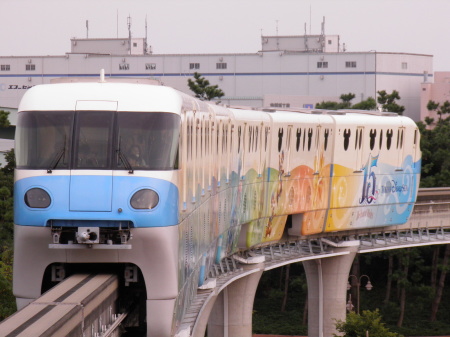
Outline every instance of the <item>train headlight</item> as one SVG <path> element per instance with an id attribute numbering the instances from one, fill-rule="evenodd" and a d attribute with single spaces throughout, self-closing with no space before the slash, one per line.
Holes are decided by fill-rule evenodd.
<path id="1" fill-rule="evenodd" d="M 31 208 L 46 208 L 50 206 L 51 200 L 51 199 L 48 193 L 44 190 L 40 188 L 33 188 L 29 190 L 25 193 L 25 195 L 24 200 L 27 206 Z"/>
<path id="2" fill-rule="evenodd" d="M 135 209 L 152 209 L 156 207 L 158 205 L 159 201 L 159 197 L 157 193 L 153 190 L 149 189 L 144 189 L 137 191 L 132 197 L 130 202 L 132 207 Z"/>

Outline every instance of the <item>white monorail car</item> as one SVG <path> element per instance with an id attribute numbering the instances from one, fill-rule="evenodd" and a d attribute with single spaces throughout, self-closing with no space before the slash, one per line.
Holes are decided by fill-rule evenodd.
<path id="1" fill-rule="evenodd" d="M 126 275 L 124 282 L 145 300 L 147 326 L 152 335 L 169 336 L 182 318 L 195 288 L 204 281 L 206 270 L 215 262 L 240 250 L 286 238 L 404 223 L 411 213 L 418 189 L 421 160 L 418 129 L 411 119 L 390 113 L 339 111 L 277 111 L 228 108 L 203 102 L 168 87 L 145 84 L 108 82 L 64 83 L 35 86 L 26 92 L 20 105 L 16 137 L 15 224 L 14 293 L 21 308 L 67 274 L 87 269 L 116 271 Z"/>

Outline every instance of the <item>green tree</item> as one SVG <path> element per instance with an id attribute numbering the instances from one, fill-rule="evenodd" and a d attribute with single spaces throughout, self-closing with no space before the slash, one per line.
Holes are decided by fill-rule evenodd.
<path id="1" fill-rule="evenodd" d="M 363 311 L 361 316 L 351 311 L 348 315 L 345 322 L 340 320 L 336 321 L 336 327 L 337 331 L 345 335 L 338 334 L 340 335 L 333 334 L 334 337 L 342 336 L 347 337 L 362 337 L 367 336 L 367 332 L 370 337 L 401 337 L 401 335 L 389 331 L 381 321 L 382 318 L 378 310 L 372 311 Z"/>
<path id="2" fill-rule="evenodd" d="M 365 100 L 355 104 L 351 107 L 352 109 L 367 110 L 375 110 L 377 106 L 375 99 L 371 97 L 369 97 Z"/>
<path id="3" fill-rule="evenodd" d="M 341 102 L 329 101 L 323 101 L 320 103 L 316 104 L 316 108 L 319 109 L 333 110 L 346 109 L 371 110 L 376 109 L 377 105 L 375 99 L 370 97 L 365 100 L 360 102 L 353 105 L 352 106 L 351 101 L 355 98 L 355 94 L 351 93 L 346 94 L 342 94 L 340 97 Z"/>
<path id="4" fill-rule="evenodd" d="M 439 116 L 439 121 L 441 121 L 443 116 L 443 115 L 450 114 L 450 102 L 447 100 L 441 104 L 430 100 L 427 104 L 427 109 L 430 111 L 436 111 L 436 112 Z"/>
<path id="5" fill-rule="evenodd" d="M 224 92 L 216 85 L 210 85 L 210 82 L 199 74 L 200 73 L 195 72 L 193 76 L 195 80 L 188 79 L 188 85 L 190 90 L 194 92 L 195 96 L 201 100 L 205 100 L 209 101 L 215 98 L 220 98 L 224 96 Z"/>
<path id="6" fill-rule="evenodd" d="M 347 93 L 349 94 L 342 94 L 340 97 L 342 104 L 341 102 L 342 109 L 349 108 L 351 107 L 351 101 L 355 98 L 355 94 L 351 93 Z"/>
<path id="7" fill-rule="evenodd" d="M 421 187 L 441 187 L 450 186 L 450 149 L 448 145 L 448 141 L 450 138 L 450 117 L 439 120 L 433 128 L 430 127 L 434 120 L 430 118 L 425 121 L 425 123 L 419 121 L 417 124 L 421 133 L 422 167 L 421 176 Z"/>
<path id="8" fill-rule="evenodd" d="M 6 154 L 7 165 L 0 169 L 0 255 L 0 320 L 5 318 L 14 313 L 16 309 L 15 300 L 12 291 L 12 277 L 13 255 L 13 175 L 15 163 L 14 160 L 14 151 L 12 150 Z"/>
<path id="9" fill-rule="evenodd" d="M 316 105 L 316 109 L 334 110 L 338 110 L 340 109 L 339 104 L 338 102 L 330 101 L 322 101 L 321 103 L 317 103 Z"/>
<path id="10" fill-rule="evenodd" d="M 8 117 L 9 116 L 9 112 L 2 110 L 0 110 L 0 127 L 6 127 L 10 126 L 10 123 Z"/>
<path id="11" fill-rule="evenodd" d="M 393 90 L 391 94 L 389 94 L 384 90 L 377 92 L 379 96 L 378 95 L 377 102 L 382 105 L 382 110 L 388 112 L 393 112 L 397 113 L 401 115 L 404 112 L 405 108 L 397 103 L 396 100 L 400 100 L 401 98 L 399 95 L 398 91 L 394 90 Z"/>

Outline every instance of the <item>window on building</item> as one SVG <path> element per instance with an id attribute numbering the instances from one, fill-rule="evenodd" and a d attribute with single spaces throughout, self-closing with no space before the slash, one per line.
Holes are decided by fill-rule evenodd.
<path id="1" fill-rule="evenodd" d="M 1 64 L 3 65 L 0 65 L 0 70 L 3 71 L 10 71 L 10 66 L 9 64 L 5 65 Z"/>
<path id="2" fill-rule="evenodd" d="M 34 71 L 35 69 L 35 64 L 26 64 L 26 71 Z"/>
<path id="3" fill-rule="evenodd" d="M 146 63 L 145 65 L 145 69 L 148 70 L 155 70 L 156 68 L 156 64 L 154 63 Z"/>
<path id="4" fill-rule="evenodd" d="M 328 40 L 328 44 L 331 45 L 332 44 L 332 40 Z"/>
<path id="5" fill-rule="evenodd" d="M 119 64 L 119 70 L 129 70 L 129 64 L 127 63 L 123 63 Z"/>
<path id="6" fill-rule="evenodd" d="M 321 61 L 317 62 L 317 68 L 328 68 L 328 62 L 326 61 Z"/>
<path id="7" fill-rule="evenodd" d="M 133 43 L 133 47 L 137 47 L 137 43 Z"/>
<path id="8" fill-rule="evenodd" d="M 216 63 L 216 69 L 227 69 L 227 63 Z"/>
<path id="9" fill-rule="evenodd" d="M 199 69 L 200 67 L 200 63 L 190 63 L 190 67 L 191 71 L 193 69 Z"/>
<path id="10" fill-rule="evenodd" d="M 347 69 L 348 68 L 356 68 L 357 66 L 357 62 L 355 61 L 346 61 L 345 65 Z"/>
<path id="11" fill-rule="evenodd" d="M 402 62 L 402 69 L 408 69 L 408 65 L 407 62 Z"/>

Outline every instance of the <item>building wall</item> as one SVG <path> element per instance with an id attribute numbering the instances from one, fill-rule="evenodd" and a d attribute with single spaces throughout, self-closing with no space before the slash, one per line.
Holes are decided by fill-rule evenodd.
<path id="1" fill-rule="evenodd" d="M 87 53 L 100 54 L 123 55 L 141 55 L 145 54 L 145 40 L 142 38 L 131 38 L 131 48 L 130 46 L 130 42 L 128 38 L 95 39 L 82 39 L 73 38 L 71 41 L 71 53 Z"/>
<path id="2" fill-rule="evenodd" d="M 310 53 L 276 51 L 247 54 L 148 55 L 113 55 L 69 54 L 62 56 L 22 57 L 0 57 L 0 65 L 9 65 L 9 70 L 0 72 L 0 106 L 16 108 L 25 90 L 37 84 L 48 83 L 55 78 L 71 76 L 98 77 L 101 69 L 105 69 L 105 75 L 115 77 L 156 78 L 166 85 L 191 94 L 186 81 L 195 72 L 199 72 L 209 80 L 212 85 L 218 85 L 226 93 L 222 101 L 228 104 L 239 105 L 263 106 L 265 95 L 309 96 L 316 101 L 321 101 L 322 97 L 333 97 L 338 101 L 341 94 L 355 93 L 353 104 L 370 97 L 376 98 L 378 90 L 399 91 L 401 98 L 400 103 L 406 107 L 405 114 L 417 120 L 421 117 L 420 108 L 421 84 L 424 80 L 424 73 L 432 75 L 432 56 L 426 55 L 368 52 L 356 53 Z M 33 65 L 33 70 L 29 70 L 30 65 Z"/>
<path id="3" fill-rule="evenodd" d="M 426 116 L 432 118 L 436 121 L 440 118 L 435 111 L 428 111 L 427 105 L 430 100 L 441 104 L 446 101 L 450 101 L 450 72 L 436 72 L 434 78 L 434 83 L 427 82 L 421 84 L 420 110 L 420 114 L 421 120 L 424 120 Z"/>

